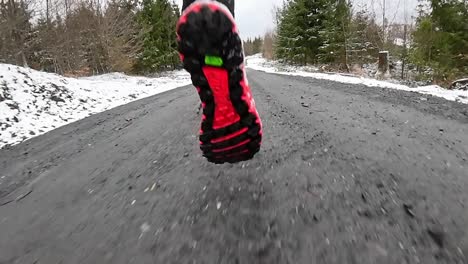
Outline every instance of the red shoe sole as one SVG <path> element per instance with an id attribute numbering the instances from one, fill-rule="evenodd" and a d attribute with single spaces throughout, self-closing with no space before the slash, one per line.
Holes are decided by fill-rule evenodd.
<path id="1" fill-rule="evenodd" d="M 233 163 L 251 159 L 260 149 L 262 137 L 262 125 L 250 89 L 247 82 L 243 64 L 244 59 L 242 43 L 234 19 L 228 9 L 218 3 L 214 2 L 196 2 L 186 9 L 179 21 L 177 27 L 177 33 L 180 56 L 184 64 L 184 68 L 190 72 L 194 86 L 196 87 L 202 102 L 203 111 L 202 124 L 200 133 L 201 149 L 204 155 L 210 162 L 219 163 Z M 222 58 L 223 66 L 215 67 L 205 64 L 205 56 L 214 56 Z"/>

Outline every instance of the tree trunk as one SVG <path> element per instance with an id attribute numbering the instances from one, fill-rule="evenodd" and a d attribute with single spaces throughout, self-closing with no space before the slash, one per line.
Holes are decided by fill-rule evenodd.
<path id="1" fill-rule="evenodd" d="M 50 9 L 49 0 L 46 0 L 46 18 L 47 26 L 49 26 L 50 22 L 50 16 L 49 18 L 50 13 L 49 11 Z"/>
<path id="2" fill-rule="evenodd" d="M 382 51 L 380 52 L 379 53 L 379 54 L 378 73 L 378 75 L 377 73 L 379 79 L 385 79 L 389 77 L 389 52 L 387 51 Z"/>
<path id="3" fill-rule="evenodd" d="M 27 60 L 25 55 L 23 51 L 19 52 L 21 53 L 21 58 L 23 63 L 23 67 L 28 68 L 29 68 Z"/>
<path id="4" fill-rule="evenodd" d="M 343 20 L 342 22 L 342 29 L 344 37 L 344 61 L 343 61 L 345 68 L 348 73 L 350 72 L 350 70 L 348 62 L 348 49 L 347 51 L 348 42 L 347 33 L 348 33 L 345 27 L 345 24 Z"/>
<path id="5" fill-rule="evenodd" d="M 403 55 L 402 66 L 401 79 L 403 79 L 406 77 L 404 76 L 406 63 L 407 53 L 407 25 L 404 25 L 404 48 Z"/>

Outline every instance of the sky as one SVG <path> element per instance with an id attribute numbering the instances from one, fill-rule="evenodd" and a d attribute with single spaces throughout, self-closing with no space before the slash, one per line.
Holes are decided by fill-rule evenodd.
<path id="1" fill-rule="evenodd" d="M 273 20 L 275 6 L 280 6 L 283 2 L 283 0 L 237 0 L 236 5 L 236 20 L 243 37 L 253 37 L 263 35 L 266 31 L 274 29 L 274 18 Z M 368 10 L 374 10 L 374 11 L 378 17 L 379 24 L 381 22 L 383 2 L 386 1 L 387 13 L 386 17 L 389 22 L 404 22 L 405 20 L 410 21 L 415 9 L 418 0 L 352 0 L 355 9 L 361 9 L 367 6 Z M 182 5 L 182 0 L 176 0 L 176 4 Z"/>

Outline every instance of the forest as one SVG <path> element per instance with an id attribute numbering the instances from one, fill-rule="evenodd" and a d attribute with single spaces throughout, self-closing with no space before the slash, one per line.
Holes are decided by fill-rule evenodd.
<path id="1" fill-rule="evenodd" d="M 398 78 L 404 79 L 408 78 L 445 84 L 468 75 L 468 2 L 464 0 L 420 0 L 415 14 L 403 21 L 391 21 L 366 8 L 357 8 L 351 0 L 288 0 L 274 12 L 276 28 L 260 36 L 244 39 L 245 55 L 263 53 L 266 58 L 297 65 L 325 65 L 329 70 L 349 72 L 368 64 L 375 63 L 380 51 L 389 51 L 393 63 L 398 64 Z M 146 74 L 180 68 L 174 29 L 181 10 L 173 1 L 165 0 L 0 0 L 0 62 L 25 66 L 44 71 L 73 76 L 99 74 L 109 72 L 122 72 L 134 74 Z"/>

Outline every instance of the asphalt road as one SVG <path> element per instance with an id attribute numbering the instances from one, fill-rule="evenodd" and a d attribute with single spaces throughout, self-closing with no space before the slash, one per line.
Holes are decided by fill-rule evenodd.
<path id="1" fill-rule="evenodd" d="M 371 88 L 297 77 L 282 76 L 250 71 L 250 81 L 264 125 L 264 141 L 262 151 L 251 161 L 234 165 L 211 165 L 201 157 L 197 138 L 200 116 L 197 112 L 198 98 L 192 87 L 186 87 L 148 98 L 93 116 L 7 149 L 0 150 L 0 264 L 109 263 L 115 264 L 178 263 L 344 263 L 348 264 L 468 263 L 468 106 L 429 96 L 387 89 Z"/>

